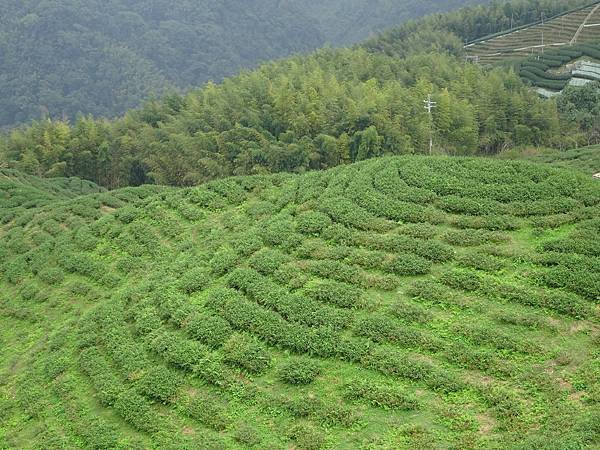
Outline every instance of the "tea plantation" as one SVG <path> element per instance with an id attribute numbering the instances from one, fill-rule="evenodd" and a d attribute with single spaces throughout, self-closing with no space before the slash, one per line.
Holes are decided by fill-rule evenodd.
<path id="1" fill-rule="evenodd" d="M 600 447 L 600 183 L 577 171 L 521 161 L 427 157 L 380 158 L 321 172 L 230 178 L 193 188 L 143 187 L 96 193 L 93 187 L 73 198 L 73 185 L 52 192 L 53 179 L 28 189 L 2 190 L 0 211 L 0 448 L 345 449 L 579 449 Z"/>
<path id="2" fill-rule="evenodd" d="M 571 149 L 566 151 L 562 151 L 554 149 L 543 149 L 535 150 L 529 149 L 515 152 L 509 151 L 505 154 L 499 156 L 514 159 L 524 159 L 530 161 L 550 164 L 556 167 L 570 168 L 581 171 L 586 174 L 593 175 L 600 172 L 600 146 L 596 145 L 577 149 Z"/>

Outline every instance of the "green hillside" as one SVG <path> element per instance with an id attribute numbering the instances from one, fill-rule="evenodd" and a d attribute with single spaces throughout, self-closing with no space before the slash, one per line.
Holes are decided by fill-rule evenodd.
<path id="1" fill-rule="evenodd" d="M 598 102 L 593 101 L 598 90 L 592 84 L 583 95 L 561 96 L 557 101 L 543 101 L 518 75 L 518 70 L 466 63 L 463 42 L 489 32 L 483 24 L 492 24 L 495 30 L 513 18 L 519 25 L 542 11 L 553 15 L 583 3 L 579 0 L 516 0 L 508 4 L 495 3 L 432 16 L 406 24 L 351 49 L 323 49 L 313 53 L 269 63 L 216 84 L 209 83 L 184 95 L 167 95 L 113 120 L 87 117 L 74 121 L 42 120 L 0 135 L 0 162 L 24 172 L 40 176 L 77 176 L 111 189 L 148 183 L 189 186 L 228 176 L 318 170 L 379 156 L 428 153 L 431 134 L 435 153 L 458 155 L 493 155 L 505 150 L 523 146 L 572 148 L 598 141 Z M 431 94 L 437 106 L 429 117 L 422 103 Z"/>
<path id="2" fill-rule="evenodd" d="M 557 167 L 569 168 L 578 170 L 590 175 L 600 173 L 600 147 L 598 145 L 564 151 L 553 149 L 538 149 L 534 150 L 530 149 L 517 153 L 509 152 L 505 155 L 500 155 L 506 157 L 520 159 L 524 159 L 530 161 L 550 164 Z"/>
<path id="3" fill-rule="evenodd" d="M 192 188 L 138 187 L 62 199 L 3 221 L 0 237 L 0 448 L 97 448 L 416 449 L 433 448 L 538 449 L 597 448 L 600 444 L 600 296 L 600 185 L 582 173 L 528 162 L 459 158 L 408 156 L 376 159 L 320 172 L 229 178 Z"/>
<path id="4" fill-rule="evenodd" d="M 261 62 L 315 49 L 326 44 L 341 45 L 357 42 L 382 29 L 422 15 L 480 2 L 485 0 L 453 0 L 412 2 L 405 0 L 351 0 L 306 1 L 254 0 L 209 1 L 205 0 L 113 0 L 109 2 L 98 0 L 3 0 L 0 15 L 0 89 L 0 128 L 46 117 L 75 119 L 79 113 L 111 117 L 117 116 L 149 99 L 169 91 L 186 89 L 238 73 L 241 69 L 254 67 Z"/>

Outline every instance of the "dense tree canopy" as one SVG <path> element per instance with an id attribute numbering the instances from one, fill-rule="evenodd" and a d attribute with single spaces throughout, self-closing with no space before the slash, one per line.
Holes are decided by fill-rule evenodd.
<path id="1" fill-rule="evenodd" d="M 210 84 L 185 96 L 173 95 L 154 101 L 114 122 L 84 118 L 71 125 L 63 121 L 41 121 L 28 128 L 13 131 L 4 142 L 5 158 L 21 170 L 41 175 L 75 175 L 112 187 L 152 181 L 163 184 L 188 185 L 223 176 L 288 171 L 297 172 L 328 167 L 387 154 L 423 153 L 427 151 L 431 127 L 436 148 L 459 154 L 490 153 L 515 144 L 553 144 L 561 140 L 556 103 L 538 100 L 512 71 L 498 70 L 489 72 L 451 56 L 436 54 L 415 55 L 404 60 L 356 49 L 320 51 L 309 57 L 298 57 L 270 64 L 227 80 L 221 85 Z M 431 124 L 421 102 L 431 91 L 438 102 Z"/>
<path id="2" fill-rule="evenodd" d="M 114 116 L 139 105 L 153 94 L 158 96 L 171 89 L 184 89 L 235 74 L 242 68 L 254 67 L 260 62 L 314 49 L 328 42 L 335 45 L 357 42 L 383 27 L 431 12 L 449 9 L 482 0 L 451 0 L 418 2 L 402 1 L 332 0 L 323 1 L 239 0 L 216 1 L 200 0 L 52 0 L 3 0 L 0 9 L 0 127 L 48 116 L 74 119 L 77 113 Z"/>

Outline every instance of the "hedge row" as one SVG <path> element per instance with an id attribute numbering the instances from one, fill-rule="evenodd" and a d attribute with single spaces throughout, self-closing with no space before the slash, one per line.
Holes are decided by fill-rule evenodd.
<path id="1" fill-rule="evenodd" d="M 339 260 L 345 263 L 357 265 L 365 269 L 377 270 L 400 276 L 415 275 L 420 275 L 428 273 L 431 269 L 431 262 L 423 257 L 410 253 L 397 253 L 393 254 L 356 248 L 347 246 L 328 246 L 324 241 L 306 241 L 298 250 L 297 255 L 302 258 L 322 260 Z"/>
<path id="2" fill-rule="evenodd" d="M 338 329 L 342 329 L 347 325 L 349 318 L 347 312 L 321 303 L 300 294 L 293 294 L 268 278 L 251 269 L 237 269 L 228 276 L 227 284 L 243 292 L 259 304 L 277 312 L 290 321 L 313 327 L 328 326 Z"/>
<path id="3" fill-rule="evenodd" d="M 416 329 L 401 325 L 391 318 L 383 314 L 375 314 L 359 319 L 354 326 L 354 331 L 357 335 L 369 338 L 377 343 L 383 343 L 388 342 L 401 347 L 412 348 L 420 348 L 429 351 L 436 352 L 444 346 L 441 340 L 430 334 Z"/>
<path id="4" fill-rule="evenodd" d="M 416 397 L 397 385 L 388 383 L 384 384 L 360 379 L 356 379 L 347 383 L 344 387 L 344 396 L 347 400 L 354 401 L 363 401 L 373 406 L 385 409 L 414 410 L 419 407 L 419 403 Z"/>

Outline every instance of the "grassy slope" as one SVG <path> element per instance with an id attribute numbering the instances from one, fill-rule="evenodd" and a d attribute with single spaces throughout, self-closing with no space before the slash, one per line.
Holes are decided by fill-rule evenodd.
<path id="1" fill-rule="evenodd" d="M 193 189 L 135 188 L 85 196 L 30 210 L 15 218 L 5 215 L 0 242 L 0 448 L 145 448 L 286 448 L 502 448 L 528 443 L 532 449 L 599 445 L 600 358 L 598 316 L 600 204 L 600 185 L 575 172 L 515 161 L 405 157 L 373 160 L 320 173 L 227 179 Z"/>

